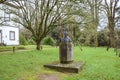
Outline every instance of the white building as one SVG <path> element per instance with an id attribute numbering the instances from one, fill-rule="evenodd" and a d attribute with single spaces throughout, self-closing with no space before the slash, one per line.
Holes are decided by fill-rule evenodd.
<path id="1" fill-rule="evenodd" d="M 19 28 L 15 27 L 3 26 L 1 27 L 0 28 L 0 44 L 3 45 L 3 44 L 6 45 L 19 45 Z"/>
<path id="2" fill-rule="evenodd" d="M 0 10 L 1 8 L 0 13 L 0 45 L 19 45 L 19 28 L 18 27 L 19 25 L 13 22 L 11 21 L 13 20 L 11 20 L 14 15 L 8 13 L 8 8 L 12 8 L 14 7 L 9 7 L 3 4 L 0 4 Z M 2 10 L 3 8 L 4 10 L 5 11 Z"/>

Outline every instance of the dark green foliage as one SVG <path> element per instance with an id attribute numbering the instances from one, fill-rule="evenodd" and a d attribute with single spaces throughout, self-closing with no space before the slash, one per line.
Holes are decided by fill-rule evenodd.
<path id="1" fill-rule="evenodd" d="M 107 42 L 107 38 L 105 34 L 106 33 L 103 33 L 102 31 L 98 33 L 98 46 L 107 46 L 108 40 Z"/>
<path id="2" fill-rule="evenodd" d="M 49 37 L 45 37 L 47 38 L 44 38 L 43 43 L 45 45 L 49 45 L 54 46 L 56 42 L 53 38 Z"/>

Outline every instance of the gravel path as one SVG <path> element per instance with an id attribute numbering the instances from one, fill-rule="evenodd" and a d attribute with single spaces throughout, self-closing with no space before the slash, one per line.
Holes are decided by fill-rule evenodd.
<path id="1" fill-rule="evenodd" d="M 59 76 L 56 74 L 40 74 L 38 78 L 38 80 L 59 80 Z"/>

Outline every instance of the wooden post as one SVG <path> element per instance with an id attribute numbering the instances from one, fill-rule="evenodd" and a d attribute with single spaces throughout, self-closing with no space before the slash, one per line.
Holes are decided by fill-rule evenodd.
<path id="1" fill-rule="evenodd" d="M 15 46 L 13 46 L 13 53 L 15 53 Z"/>

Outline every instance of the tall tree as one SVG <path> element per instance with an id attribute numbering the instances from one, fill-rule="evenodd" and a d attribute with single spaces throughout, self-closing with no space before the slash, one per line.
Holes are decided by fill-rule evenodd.
<path id="1" fill-rule="evenodd" d="M 98 26 L 99 26 L 99 12 L 100 12 L 101 2 L 102 2 L 102 0 L 87 0 L 87 3 L 88 3 L 90 10 L 90 16 L 91 16 L 92 22 L 90 23 L 93 29 L 93 32 L 92 33 L 93 33 L 93 39 L 94 39 L 94 46 L 98 46 L 98 40 L 97 40 L 97 30 L 98 30 Z M 91 24 L 92 23 L 92 24 Z"/>
<path id="2" fill-rule="evenodd" d="M 110 42 L 109 46 L 112 47 L 114 47 L 115 43 L 115 23 L 116 9 L 118 8 L 118 4 L 119 0 L 113 0 L 107 1 L 109 0 L 104 0 L 105 6 L 104 4 L 104 9 L 107 16 L 108 21 L 109 35 Z"/>
<path id="3" fill-rule="evenodd" d="M 63 9 L 64 5 L 64 3 L 63 5 L 61 1 L 62 0 L 34 0 L 30 1 L 32 0 L 28 0 L 20 1 L 16 0 L 12 2 L 15 4 L 13 5 L 16 5 L 20 7 L 19 12 L 15 10 L 11 9 L 10 12 L 11 10 L 10 14 L 11 13 L 17 16 L 17 17 L 14 18 L 13 21 L 20 24 L 31 32 L 33 36 L 36 43 L 36 49 L 39 50 L 40 50 L 41 41 L 42 41 L 45 36 L 46 38 L 46 35 L 50 33 L 53 29 L 54 27 L 55 29 L 57 22 L 58 24 L 58 20 L 61 19 L 59 18 L 63 16 L 62 11 L 64 8 Z M 56 5 L 59 3 L 60 3 L 62 4 Z M 57 11 L 58 9 L 59 11 L 59 12 Z"/>

